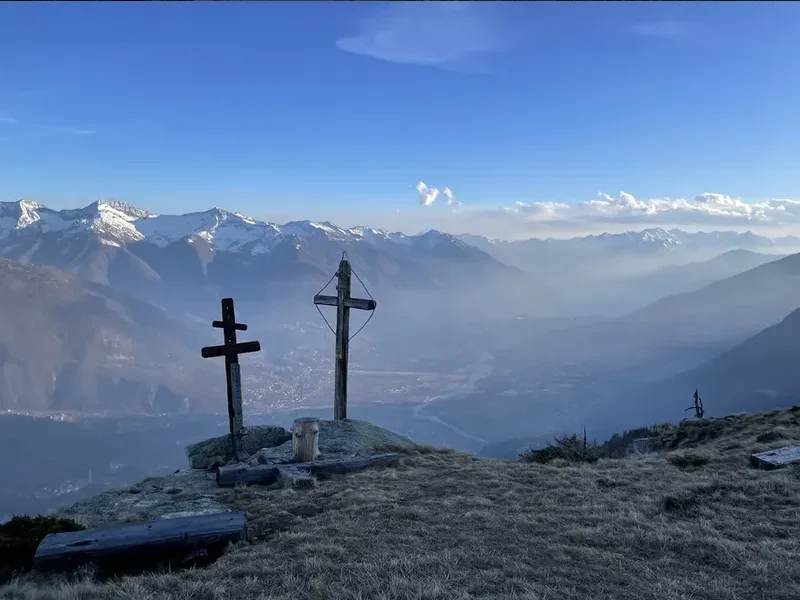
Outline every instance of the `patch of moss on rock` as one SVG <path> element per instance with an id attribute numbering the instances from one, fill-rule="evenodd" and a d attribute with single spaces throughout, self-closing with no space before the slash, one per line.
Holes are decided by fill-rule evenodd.
<path id="1" fill-rule="evenodd" d="M 0 526 L 0 582 L 7 580 L 14 574 L 29 571 L 37 549 L 41 540 L 49 534 L 76 531 L 85 529 L 82 525 L 70 519 L 38 515 L 33 517 L 29 516 L 16 516 L 6 523 Z"/>

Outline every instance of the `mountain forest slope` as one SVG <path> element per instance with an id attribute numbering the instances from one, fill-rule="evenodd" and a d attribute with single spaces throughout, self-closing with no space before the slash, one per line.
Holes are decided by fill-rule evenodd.
<path id="1" fill-rule="evenodd" d="M 547 464 L 496 461 L 422 447 L 394 448 L 405 455 L 400 465 L 321 480 L 314 489 L 300 491 L 262 487 L 222 490 L 212 485 L 195 487 L 226 506 L 247 511 L 252 541 L 232 546 L 220 560 L 205 569 L 125 577 L 109 582 L 95 582 L 89 578 L 45 580 L 29 575 L 0 589 L 6 600 L 38 600 L 65 596 L 88 599 L 135 598 L 186 600 L 191 598 L 260 597 L 266 588 L 275 600 L 385 598 L 409 599 L 494 598 L 633 600 L 730 600 L 737 598 L 792 600 L 800 596 L 800 523 L 796 518 L 800 485 L 797 470 L 757 471 L 748 466 L 749 453 L 800 442 L 800 408 L 686 423 L 663 438 L 664 451 L 620 459 L 602 459 L 592 464 L 557 461 Z M 175 489 L 165 510 L 174 511 L 177 503 L 197 504 L 201 498 L 177 475 L 144 481 L 136 488 L 140 497 Z"/>
<path id="2" fill-rule="evenodd" d="M 75 275 L 60 270 L 0 259 L 0 295 L 4 307 L 0 314 L 0 410 L 51 411 L 166 413 L 219 409 L 214 402 L 225 394 L 217 377 L 212 377 L 199 355 L 200 341 L 193 345 L 193 333 L 182 324 L 169 318 L 163 310 L 139 300 L 127 297 L 107 287 L 83 281 Z"/>

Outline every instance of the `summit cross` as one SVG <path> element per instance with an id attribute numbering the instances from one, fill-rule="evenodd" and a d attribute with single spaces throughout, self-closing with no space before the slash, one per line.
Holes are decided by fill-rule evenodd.
<path id="1" fill-rule="evenodd" d="M 350 337 L 349 328 L 350 309 L 374 311 L 376 307 L 376 301 L 372 299 L 351 298 L 351 276 L 352 270 L 349 260 L 343 256 L 336 274 L 337 280 L 337 296 L 315 295 L 314 305 L 337 306 L 335 372 L 334 420 L 343 420 L 347 418 L 347 385 L 349 346 Z"/>

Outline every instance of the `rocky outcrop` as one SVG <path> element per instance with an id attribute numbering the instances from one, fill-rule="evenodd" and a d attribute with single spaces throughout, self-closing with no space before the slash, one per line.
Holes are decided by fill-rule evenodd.
<path id="1" fill-rule="evenodd" d="M 200 442 L 186 447 L 186 452 L 190 467 L 194 469 L 211 469 L 228 464 L 235 458 L 230 437 L 225 435 Z M 291 433 L 283 428 L 276 426 L 256 426 L 245 429 L 247 433 L 243 438 L 243 447 L 245 452 L 252 455 L 263 448 L 272 448 L 291 441 Z"/>
<path id="2" fill-rule="evenodd" d="M 351 420 L 336 421 L 323 419 L 320 423 L 319 442 L 319 460 L 331 459 L 349 456 L 364 456 L 372 454 L 385 446 L 402 446 L 414 444 L 409 439 L 365 421 Z M 248 462 L 252 464 L 272 464 L 288 462 L 292 455 L 291 434 L 289 440 L 277 446 L 269 447 L 264 447 L 254 454 Z"/>
<path id="3" fill-rule="evenodd" d="M 228 503 L 230 498 L 229 490 L 217 486 L 214 473 L 209 469 L 211 464 L 228 456 L 229 444 L 227 437 L 209 439 L 186 448 L 191 463 L 202 466 L 186 469 L 165 477 L 149 478 L 127 488 L 110 490 L 62 509 L 57 513 L 92 528 L 126 522 L 212 513 L 232 509 Z M 321 458 L 331 459 L 355 456 L 366 456 L 390 447 L 415 445 L 409 439 L 365 421 L 346 420 L 342 421 L 320 421 L 319 447 Z M 247 451 L 252 455 L 250 461 L 259 464 L 271 464 L 291 460 L 291 433 L 280 427 L 249 427 Z M 255 447 L 264 444 L 262 448 Z"/>

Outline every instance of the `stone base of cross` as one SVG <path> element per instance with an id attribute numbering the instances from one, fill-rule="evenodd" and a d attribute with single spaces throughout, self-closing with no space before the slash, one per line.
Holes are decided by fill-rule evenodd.
<path id="1" fill-rule="evenodd" d="M 349 260 L 344 256 L 340 262 L 337 274 L 337 296 L 315 295 L 314 300 L 315 305 L 335 306 L 337 309 L 336 332 L 334 420 L 343 420 L 347 418 L 347 382 L 349 347 L 349 320 L 351 308 L 361 310 L 374 311 L 376 307 L 376 301 L 372 299 L 351 298 L 351 278 L 352 270 Z"/>

